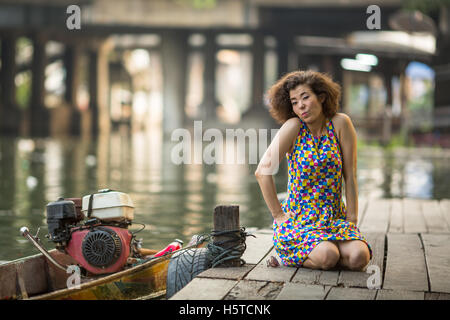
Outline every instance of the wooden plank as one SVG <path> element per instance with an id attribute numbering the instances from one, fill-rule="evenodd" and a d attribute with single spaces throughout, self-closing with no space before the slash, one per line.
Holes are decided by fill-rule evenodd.
<path id="1" fill-rule="evenodd" d="M 257 281 L 244 279 L 232 288 L 229 293 L 225 296 L 225 300 L 274 300 L 279 294 L 283 287 L 283 283 L 281 282 Z"/>
<path id="2" fill-rule="evenodd" d="M 280 267 L 268 267 L 266 261 L 268 259 L 263 259 L 244 279 L 251 280 L 283 282 L 289 282 L 293 276 L 297 269 L 298 268 L 292 267 L 288 267 L 280 264 Z M 276 253 L 274 249 L 268 254 L 266 258 L 270 257 L 272 255 L 277 258 L 277 259 L 281 264 L 281 260 Z"/>
<path id="3" fill-rule="evenodd" d="M 401 199 L 392 199 L 390 200 L 391 204 L 391 211 L 389 227 L 389 233 L 404 233 L 404 218 L 403 203 Z"/>
<path id="4" fill-rule="evenodd" d="M 449 232 L 449 228 L 441 212 L 439 201 L 435 200 L 422 200 L 421 202 L 422 210 L 426 225 L 428 233 L 445 233 Z"/>
<path id="5" fill-rule="evenodd" d="M 389 220 L 390 212 L 390 202 L 386 199 L 371 199 L 368 204 L 367 211 L 361 224 L 360 230 L 363 232 L 377 232 L 386 233 L 388 229 Z"/>
<path id="6" fill-rule="evenodd" d="M 366 233 L 365 236 L 372 249 L 372 258 L 369 262 L 368 266 L 375 265 L 379 267 L 379 274 L 382 278 L 384 267 L 384 263 L 385 233 Z M 367 288 L 367 282 L 369 278 L 372 274 L 370 268 L 368 273 L 364 272 L 350 271 L 345 270 L 341 271 L 338 280 L 338 284 L 343 285 L 346 287 L 356 287 Z M 380 282 L 381 284 L 381 277 Z"/>
<path id="7" fill-rule="evenodd" d="M 414 234 L 388 234 L 387 243 L 388 248 L 385 274 L 384 281 L 382 288 L 385 289 L 415 291 L 429 291 L 428 285 L 427 272 L 425 261 L 424 253 L 421 242 L 418 235 Z"/>
<path id="8" fill-rule="evenodd" d="M 241 267 L 230 267 L 210 268 L 204 271 L 195 277 L 206 278 L 229 279 L 232 280 L 240 280 L 246 276 L 256 265 L 249 265 L 247 264 Z"/>
<path id="9" fill-rule="evenodd" d="M 376 295 L 376 300 L 424 300 L 425 298 L 425 293 L 423 292 L 414 291 L 394 290 L 378 290 L 377 297 Z"/>
<path id="10" fill-rule="evenodd" d="M 257 264 L 271 251 L 273 247 L 273 243 L 272 239 L 273 237 L 273 233 L 268 233 L 262 231 L 254 233 L 255 237 L 250 236 L 246 238 L 246 249 L 243 254 L 241 258 L 248 264 Z"/>
<path id="11" fill-rule="evenodd" d="M 450 276 L 449 278 L 450 270 L 450 234 L 441 235 L 435 234 L 422 234 L 423 243 L 425 251 L 425 255 L 430 283 L 430 291 L 437 292 L 450 293 Z"/>
<path id="12" fill-rule="evenodd" d="M 427 231 L 425 221 L 422 213 L 421 200 L 415 199 L 407 199 L 403 199 L 404 217 L 404 233 L 426 233 Z"/>
<path id="13" fill-rule="evenodd" d="M 16 263 L 10 263 L 0 267 L 0 300 L 7 299 L 13 299 L 17 298 L 17 294 L 16 285 L 17 280 Z"/>
<path id="14" fill-rule="evenodd" d="M 360 227 L 361 223 L 363 220 L 366 212 L 368 201 L 366 198 L 358 198 L 358 219 L 357 226 Z"/>
<path id="15" fill-rule="evenodd" d="M 310 285 L 326 285 L 333 286 L 337 285 L 338 278 L 339 274 L 339 271 L 330 270 L 328 271 L 316 270 L 300 267 L 297 271 L 291 281 L 293 283 L 305 284 Z"/>
<path id="16" fill-rule="evenodd" d="M 374 300 L 376 295 L 376 290 L 372 290 L 359 288 L 348 288 L 336 287 L 332 287 L 330 291 L 326 297 L 326 300 Z"/>
<path id="17" fill-rule="evenodd" d="M 296 283 L 291 283 L 287 282 L 289 283 L 285 283 L 283 288 L 275 300 L 324 300 L 327 294 L 331 288 L 330 286 L 314 285 L 308 285 Z"/>
<path id="18" fill-rule="evenodd" d="M 443 216 L 445 221 L 447 222 L 447 226 L 450 228 L 450 200 L 448 199 L 444 199 L 439 202 L 439 203 L 441 211 L 442 216 Z"/>
<path id="19" fill-rule="evenodd" d="M 195 278 L 190 282 L 183 288 L 170 298 L 170 300 L 218 300 L 223 299 L 228 292 L 237 284 L 237 281 L 224 279 L 215 279 L 199 278 Z"/>
<path id="20" fill-rule="evenodd" d="M 425 295 L 425 300 L 450 300 L 450 294 L 444 293 L 426 292 Z"/>

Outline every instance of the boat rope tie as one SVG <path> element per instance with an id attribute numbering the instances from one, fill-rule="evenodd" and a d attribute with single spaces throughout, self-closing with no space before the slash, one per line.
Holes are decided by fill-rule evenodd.
<path id="1" fill-rule="evenodd" d="M 241 257 L 246 249 L 246 242 L 245 244 L 246 237 L 251 236 L 255 237 L 254 235 L 245 231 L 245 227 L 241 227 L 240 229 L 221 231 L 212 230 L 212 231 L 209 237 L 225 237 L 225 239 L 218 241 L 210 241 L 207 245 L 208 252 L 208 256 L 210 260 L 211 267 L 213 268 L 221 264 L 226 261 L 230 260 L 239 259 L 241 266 L 247 263 Z M 237 243 L 234 245 L 229 247 L 225 245 L 231 243 Z"/>

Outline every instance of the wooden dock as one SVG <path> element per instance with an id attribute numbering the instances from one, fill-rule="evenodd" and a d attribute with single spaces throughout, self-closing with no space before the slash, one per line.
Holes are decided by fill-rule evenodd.
<path id="1" fill-rule="evenodd" d="M 432 300 L 439 299 L 450 300 L 450 200 L 384 199 L 359 200 L 359 228 L 373 248 L 373 255 L 366 272 L 356 272 L 340 270 L 322 271 L 300 268 L 280 266 L 275 268 L 267 266 L 267 259 L 272 255 L 276 256 L 272 242 L 272 232 L 271 228 L 257 230 L 253 232 L 257 238 L 247 237 L 247 248 L 242 257 L 247 263 L 242 267 L 222 268 L 211 268 L 200 274 L 170 299 L 197 300 L 325 300 L 353 299 L 360 300 L 388 300 L 393 299 Z"/>

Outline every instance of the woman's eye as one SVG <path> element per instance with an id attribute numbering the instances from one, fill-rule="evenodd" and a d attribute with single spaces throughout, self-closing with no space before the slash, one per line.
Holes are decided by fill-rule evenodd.
<path id="1" fill-rule="evenodd" d="M 305 99 L 309 98 L 309 96 L 305 96 L 304 95 L 303 100 L 307 100 Z"/>

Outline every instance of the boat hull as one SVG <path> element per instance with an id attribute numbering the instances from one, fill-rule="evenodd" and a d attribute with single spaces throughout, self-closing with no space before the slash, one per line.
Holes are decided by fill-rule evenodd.
<path id="1" fill-rule="evenodd" d="M 165 294 L 168 265 L 172 254 L 166 255 L 109 275 L 104 275 L 87 278 L 82 277 L 79 286 L 72 286 L 68 289 L 67 280 L 71 275 L 55 267 L 52 263 L 48 262 L 42 254 L 24 258 L 0 265 L 0 299 L 60 300 L 127 300 L 140 298 L 144 296 L 149 297 L 160 297 Z M 49 253 L 60 263 L 64 265 L 76 264 L 71 257 L 52 249 Z"/>

